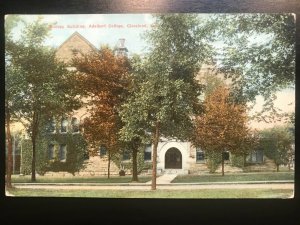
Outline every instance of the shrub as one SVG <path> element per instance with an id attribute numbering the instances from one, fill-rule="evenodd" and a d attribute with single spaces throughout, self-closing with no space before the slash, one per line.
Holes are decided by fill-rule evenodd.
<path id="1" fill-rule="evenodd" d="M 215 172 L 218 168 L 220 165 L 222 161 L 222 153 L 218 152 L 206 152 L 207 162 L 207 166 L 208 168 L 210 173 L 215 173 Z"/>
<path id="2" fill-rule="evenodd" d="M 244 157 L 243 155 L 231 154 L 231 162 L 232 166 L 238 167 L 240 168 L 244 168 L 245 166 L 245 162 Z"/>

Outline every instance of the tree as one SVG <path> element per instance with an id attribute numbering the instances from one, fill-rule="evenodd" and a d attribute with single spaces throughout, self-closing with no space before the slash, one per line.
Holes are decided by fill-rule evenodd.
<path id="1" fill-rule="evenodd" d="M 293 14 L 238 14 L 236 15 L 219 15 L 212 18 L 209 23 L 214 24 L 215 29 L 213 33 L 215 42 L 219 43 L 215 53 L 216 60 L 220 71 L 225 74 L 225 78 L 231 78 L 233 87 L 232 94 L 236 97 L 236 101 L 249 102 L 255 102 L 255 97 L 259 95 L 263 96 L 265 100 L 263 110 L 256 115 L 258 119 L 268 120 L 280 116 L 274 106 L 273 101 L 276 97 L 275 92 L 287 87 L 293 87 L 295 82 L 295 18 Z M 268 116 L 267 112 L 272 114 Z"/>
<path id="2" fill-rule="evenodd" d="M 20 122 L 22 122 L 31 138 L 32 146 L 32 169 L 31 180 L 36 181 L 36 171 L 35 167 L 36 161 L 36 144 L 39 131 L 40 123 L 43 118 L 65 113 L 77 108 L 80 106 L 79 101 L 74 90 L 73 74 L 67 70 L 64 64 L 58 62 L 55 58 L 55 51 L 43 45 L 44 41 L 48 34 L 49 28 L 48 24 L 42 22 L 42 18 L 30 23 L 24 23 L 22 34 L 18 40 L 13 42 L 8 46 L 10 53 L 10 64 L 14 70 L 18 70 L 18 80 L 17 84 L 19 88 L 17 93 L 14 93 L 14 103 L 16 106 L 15 114 Z"/>
<path id="3" fill-rule="evenodd" d="M 11 48 L 13 43 L 12 36 L 12 30 L 17 24 L 21 19 L 17 16 L 8 15 L 5 19 L 5 78 L 5 114 L 6 136 L 7 153 L 6 172 L 6 187 L 11 188 L 12 186 L 11 182 L 11 178 L 12 170 L 11 172 L 12 164 L 12 146 L 11 127 L 10 129 L 11 124 L 16 117 L 14 113 L 16 109 L 15 98 L 16 95 L 19 91 L 19 87 L 18 82 L 19 84 L 18 70 L 12 66 L 11 59 Z"/>
<path id="4" fill-rule="evenodd" d="M 266 156 L 274 161 L 276 165 L 276 169 L 278 173 L 279 170 L 279 166 L 281 165 L 285 165 L 289 163 L 290 157 L 293 153 L 293 150 L 292 145 L 294 142 L 293 136 L 290 132 L 287 127 L 274 127 L 270 129 L 262 130 L 260 133 L 260 141 L 259 143 L 262 149 L 263 149 Z"/>
<path id="5" fill-rule="evenodd" d="M 202 148 L 209 155 L 216 156 L 221 155 L 221 160 L 214 163 L 218 163 L 221 162 L 222 166 L 222 176 L 224 176 L 224 155 L 226 150 L 232 153 L 244 155 L 250 151 L 254 141 L 251 135 L 250 131 L 247 127 L 247 121 L 246 106 L 243 104 L 234 104 L 230 97 L 230 92 L 226 86 L 222 85 L 217 87 L 214 91 L 207 95 L 204 102 L 204 106 L 205 112 L 200 116 L 196 117 L 195 122 L 195 129 L 194 133 L 193 144 Z"/>
<path id="6" fill-rule="evenodd" d="M 208 47 L 202 40 L 203 35 L 198 31 L 199 24 L 196 15 L 178 14 L 172 15 L 156 15 L 156 27 L 145 35 L 151 46 L 148 55 L 137 64 L 133 74 L 134 85 L 131 90 L 128 100 L 122 105 L 121 114 L 124 126 L 121 130 L 122 139 L 126 141 L 134 139 L 140 139 L 144 142 L 151 141 L 153 145 L 152 178 L 151 190 L 156 190 L 157 156 L 157 147 L 161 137 L 170 138 L 175 138 L 181 140 L 188 140 L 193 126 L 192 119 L 192 115 L 201 111 L 201 106 L 198 98 L 201 91 L 201 86 L 195 81 L 195 77 L 208 52 Z"/>
<path id="7" fill-rule="evenodd" d="M 119 139 L 118 134 L 122 126 L 122 122 L 119 115 L 118 109 L 126 97 L 128 86 L 130 82 L 128 75 L 129 69 L 129 62 L 127 58 L 115 55 L 111 49 L 104 45 L 98 52 L 94 52 L 85 56 L 78 58 L 73 62 L 79 73 L 78 80 L 80 83 L 80 87 L 82 96 L 86 96 L 90 99 L 88 103 L 90 107 L 88 110 L 90 116 L 84 120 L 84 135 L 92 144 L 92 153 L 99 150 L 100 146 L 105 147 L 108 154 L 108 179 L 110 176 L 110 164 L 112 156 L 122 148 L 125 146 Z"/>

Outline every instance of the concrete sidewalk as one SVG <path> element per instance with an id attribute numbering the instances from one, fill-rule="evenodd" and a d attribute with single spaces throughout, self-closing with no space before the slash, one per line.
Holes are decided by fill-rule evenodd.
<path id="1" fill-rule="evenodd" d="M 205 189 L 289 189 L 294 190 L 294 183 L 277 183 L 269 184 L 261 183 L 259 184 L 204 184 L 206 185 L 200 184 L 195 184 L 191 185 L 183 184 L 175 184 L 177 185 L 169 184 L 157 184 L 157 189 L 170 190 L 191 190 L 200 189 L 198 190 Z M 46 184 L 16 184 L 12 185 L 16 188 L 27 189 L 37 189 L 66 190 L 123 190 L 143 190 L 147 191 L 151 189 L 151 184 L 144 183 L 137 185 L 108 185 L 104 184 L 100 185 L 93 185 L 89 184 L 81 185 L 71 184 L 73 185 L 67 184 L 60 185 Z"/>
<path id="2" fill-rule="evenodd" d="M 170 184 L 172 180 L 173 181 L 177 176 L 177 174 L 165 174 L 161 176 L 156 179 L 156 184 Z M 146 182 L 146 184 L 150 184 L 152 183 L 151 179 L 150 181 Z"/>

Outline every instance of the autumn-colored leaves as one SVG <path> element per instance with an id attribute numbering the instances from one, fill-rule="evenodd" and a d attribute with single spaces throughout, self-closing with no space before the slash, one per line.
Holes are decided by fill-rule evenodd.
<path id="1" fill-rule="evenodd" d="M 253 141 L 249 128 L 247 128 L 247 123 L 246 104 L 236 104 L 230 100 L 229 89 L 222 85 L 217 88 L 205 98 L 204 105 L 205 111 L 203 115 L 196 117 L 195 121 L 196 125 L 195 131 L 194 144 L 200 147 L 207 152 L 217 152 L 222 153 L 225 151 L 242 155 L 246 153 L 248 149 L 250 150 L 252 144 L 254 144 L 254 138 Z"/>
<path id="2" fill-rule="evenodd" d="M 99 51 L 75 60 L 74 63 L 78 71 L 77 75 L 79 87 L 81 90 L 83 96 L 91 97 L 89 103 L 90 107 L 89 111 L 90 117 L 85 120 L 84 124 L 85 130 L 84 134 L 87 139 L 93 145 L 92 154 L 99 150 L 100 145 L 104 146 L 107 150 L 109 159 L 113 153 L 118 151 L 120 147 L 120 142 L 118 136 L 119 129 L 121 128 L 121 121 L 118 114 L 118 110 L 124 99 L 128 90 L 129 80 L 128 76 L 129 64 L 126 58 L 115 55 L 113 51 L 107 47 L 102 47 Z"/>

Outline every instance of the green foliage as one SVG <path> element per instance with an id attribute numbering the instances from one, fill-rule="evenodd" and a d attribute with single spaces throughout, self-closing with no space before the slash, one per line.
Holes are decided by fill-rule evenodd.
<path id="1" fill-rule="evenodd" d="M 137 173 L 139 174 L 144 170 L 150 169 L 152 168 L 152 164 L 151 160 L 150 162 L 144 160 L 144 145 L 141 145 L 137 154 Z M 132 171 L 133 165 L 132 159 L 132 155 L 130 154 L 131 155 L 130 160 L 123 161 L 122 159 L 123 155 L 121 153 L 117 153 L 112 156 L 112 161 L 118 166 L 120 170 L 124 169 L 125 171 L 128 170 Z"/>
<path id="2" fill-rule="evenodd" d="M 245 164 L 244 155 L 231 154 L 230 158 L 231 160 L 230 159 L 232 166 L 233 166 L 241 168 L 244 168 Z"/>
<path id="3" fill-rule="evenodd" d="M 36 170 L 38 174 L 43 175 L 44 175 L 49 165 L 48 155 L 47 153 L 48 149 L 48 145 L 46 140 L 38 140 L 36 144 Z M 32 145 L 31 140 L 27 139 L 22 142 L 21 168 L 21 169 L 20 173 L 26 175 L 31 174 L 32 158 Z"/>
<path id="4" fill-rule="evenodd" d="M 85 159 L 85 155 L 87 146 L 87 144 L 85 140 L 81 134 L 74 134 L 68 133 L 66 134 L 53 134 L 48 136 L 50 137 L 47 137 L 47 142 L 55 145 L 58 151 L 59 144 L 64 144 L 68 147 L 67 148 L 66 162 L 61 162 L 57 159 L 53 162 L 51 162 L 47 168 L 47 171 L 59 172 L 60 171 L 65 171 L 73 174 L 83 168 L 84 164 L 83 163 Z"/>
<path id="5" fill-rule="evenodd" d="M 178 14 L 170 15 L 156 15 L 156 22 L 157 26 L 152 30 L 148 32 L 145 36 L 150 45 L 150 51 L 143 59 L 136 57 L 132 60 L 133 71 L 132 76 L 134 85 L 132 87 L 131 94 L 126 103 L 122 105 L 121 112 L 122 120 L 125 124 L 121 131 L 122 138 L 126 141 L 137 137 L 143 139 L 144 144 L 152 138 L 157 124 L 159 122 L 159 131 L 162 136 L 166 137 L 182 139 L 188 139 L 188 135 L 191 131 L 192 125 L 191 115 L 195 113 L 199 113 L 201 109 L 198 98 L 201 92 L 201 86 L 194 80 L 196 73 L 200 68 L 201 64 L 208 53 L 208 47 L 202 40 L 198 30 L 199 24 L 196 15 Z"/>
<path id="6" fill-rule="evenodd" d="M 222 153 L 220 152 L 209 151 L 205 152 L 207 159 L 206 163 L 210 173 L 215 173 L 215 172 L 218 168 L 220 165 L 222 161 Z"/>
<path id="7" fill-rule="evenodd" d="M 273 160 L 277 166 L 281 165 L 285 165 L 289 163 L 290 157 L 293 153 L 292 144 L 294 144 L 294 140 L 293 136 L 287 127 L 275 127 L 273 128 L 264 130 L 260 132 L 261 137 L 259 145 L 263 150 L 265 155 L 269 158 Z"/>
<path id="8" fill-rule="evenodd" d="M 65 65 L 57 61 L 55 55 L 55 50 L 44 46 L 44 42 L 49 33 L 49 24 L 43 22 L 41 16 L 37 20 L 30 23 L 25 23 L 19 37 L 14 42 L 11 38 L 6 44 L 6 66 L 8 74 L 13 75 L 6 79 L 6 92 L 9 96 L 13 96 L 12 100 L 14 108 L 13 112 L 15 117 L 22 122 L 30 136 L 32 141 L 32 153 L 38 146 L 36 141 L 39 134 L 39 130 L 41 119 L 45 116 L 55 115 L 70 111 L 80 106 L 80 101 L 76 97 L 77 93 L 74 87 L 74 74 L 68 71 Z M 8 23 L 8 27 L 7 32 L 13 32 L 12 27 L 16 25 L 16 21 Z M 35 158 L 33 158 L 32 171 L 32 180 L 35 180 Z M 7 33 L 6 36 L 9 37 L 12 33 Z M 9 99 L 6 104 L 9 105 Z"/>
<path id="9" fill-rule="evenodd" d="M 63 135 L 59 134 L 57 135 L 53 135 L 49 137 L 37 142 L 37 151 L 36 166 L 37 172 L 41 175 L 48 171 L 59 172 L 63 171 L 68 172 L 73 174 L 83 168 L 84 156 L 86 149 L 86 143 L 81 134 L 67 134 Z M 31 174 L 31 165 L 32 155 L 31 148 L 32 150 L 32 145 L 29 140 L 23 141 L 22 150 L 22 160 L 21 173 L 26 174 Z M 59 144 L 67 144 L 67 151 L 66 162 L 59 162 L 58 156 Z M 48 157 L 48 144 L 54 144 L 56 153 L 54 161 L 50 161 Z"/>
<path id="10" fill-rule="evenodd" d="M 37 155 L 36 162 L 37 172 L 41 175 L 48 171 L 58 172 L 63 171 L 68 172 L 73 174 L 83 168 L 84 164 L 83 163 L 85 159 L 85 155 L 87 151 L 87 144 L 83 136 L 79 133 L 66 133 L 62 134 L 56 129 L 55 133 L 49 133 L 47 124 L 46 120 L 42 120 L 41 124 L 40 133 L 37 143 L 36 154 Z M 22 169 L 21 173 L 26 174 L 31 174 L 32 146 L 30 140 L 24 140 L 22 146 Z M 62 163 L 59 159 L 59 148 L 60 144 L 65 144 L 67 147 L 66 161 Z M 54 160 L 49 160 L 48 148 L 50 144 L 53 144 L 54 146 L 55 155 Z"/>
<path id="11" fill-rule="evenodd" d="M 256 96 L 260 95 L 264 97 L 265 103 L 262 111 L 257 114 L 257 116 L 267 119 L 265 112 L 271 112 L 273 116 L 277 115 L 273 103 L 275 92 L 287 87 L 294 86 L 295 82 L 295 33 L 296 29 L 295 24 L 295 18 L 293 14 L 239 14 L 229 15 L 218 15 L 212 18 L 209 23 L 215 24 L 215 41 L 222 43 L 215 52 L 219 61 L 220 71 L 224 73 L 226 78 L 231 78 L 233 87 L 232 95 L 235 97 L 236 101 L 241 101 L 243 102 L 250 101 L 254 102 Z"/>

